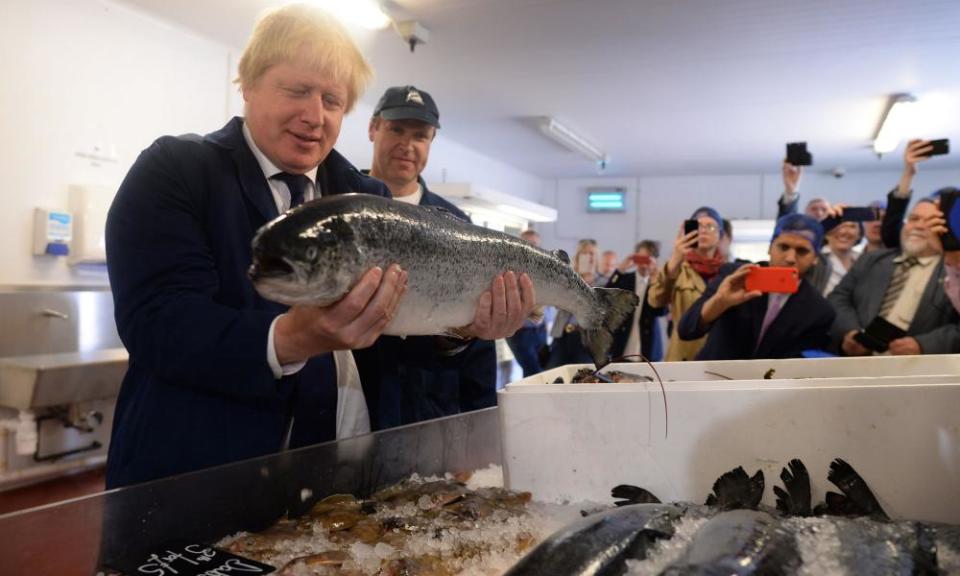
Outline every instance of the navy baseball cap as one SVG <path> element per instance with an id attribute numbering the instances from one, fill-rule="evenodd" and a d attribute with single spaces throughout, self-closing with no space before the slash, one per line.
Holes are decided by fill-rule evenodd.
<path id="1" fill-rule="evenodd" d="M 440 128 L 438 108 L 430 94 L 409 85 L 388 88 L 377 104 L 373 113 L 374 118 L 378 116 L 388 120 L 417 120 L 430 124 L 436 128 Z"/>

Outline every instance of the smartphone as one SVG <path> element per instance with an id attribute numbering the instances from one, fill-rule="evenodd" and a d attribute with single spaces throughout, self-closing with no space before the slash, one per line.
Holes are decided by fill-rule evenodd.
<path id="1" fill-rule="evenodd" d="M 929 145 L 933 148 L 924 156 L 930 157 L 931 156 L 945 155 L 949 154 L 949 139 L 941 139 L 929 141 Z"/>
<path id="2" fill-rule="evenodd" d="M 768 293 L 785 293 L 792 294 L 797 292 L 799 288 L 799 276 L 797 268 L 785 267 L 755 267 L 746 275 L 745 286 L 747 291 L 758 291 Z"/>
<path id="3" fill-rule="evenodd" d="M 794 143 L 788 143 L 786 146 L 787 150 L 786 159 L 788 163 L 794 166 L 809 166 L 813 164 L 812 155 L 807 151 L 807 142 L 798 142 Z"/>
<path id="4" fill-rule="evenodd" d="M 907 333 L 901 328 L 879 316 L 874 318 L 868 326 L 863 330 L 854 335 L 854 339 L 866 348 L 878 352 L 885 352 L 888 348 L 891 341 L 904 337 Z"/>
<path id="5" fill-rule="evenodd" d="M 873 207 L 847 207 L 843 209 L 842 221 L 849 222 L 868 222 L 880 220 L 879 208 Z"/>
<path id="6" fill-rule="evenodd" d="M 960 192 L 949 192 L 940 195 L 940 209 L 943 213 L 948 231 L 940 237 L 945 251 L 955 251 L 960 250 L 960 201 Z"/>
<path id="7" fill-rule="evenodd" d="M 689 219 L 684 221 L 684 234 L 686 235 L 692 232 L 699 232 L 699 221 L 695 219 Z M 693 245 L 693 249 L 698 247 L 698 242 Z"/>
<path id="8" fill-rule="evenodd" d="M 650 256 L 634 254 L 633 259 L 634 264 L 638 266 L 644 266 L 649 265 L 653 262 Z"/>

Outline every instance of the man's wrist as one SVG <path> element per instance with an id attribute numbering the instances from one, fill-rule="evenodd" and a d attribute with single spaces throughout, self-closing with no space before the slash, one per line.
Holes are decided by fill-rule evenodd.
<path id="1" fill-rule="evenodd" d="M 713 323 L 727 308 L 724 302 L 719 299 L 717 294 L 715 294 L 705 302 L 701 309 L 700 319 L 702 325 L 708 325 Z"/>

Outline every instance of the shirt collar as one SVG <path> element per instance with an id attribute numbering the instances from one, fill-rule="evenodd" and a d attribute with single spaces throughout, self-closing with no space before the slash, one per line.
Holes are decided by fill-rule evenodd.
<path id="1" fill-rule="evenodd" d="M 242 130 L 245 141 L 253 153 L 263 173 L 268 180 L 275 175 L 284 172 L 274 164 L 259 148 L 254 141 L 247 124 L 244 121 Z M 309 179 L 312 184 L 316 185 L 316 178 L 318 170 L 317 165 L 309 171 L 303 174 Z"/>
<path id="2" fill-rule="evenodd" d="M 418 186 L 417 191 L 412 194 L 405 196 L 394 196 L 393 199 L 399 201 L 415 205 L 419 205 L 422 199 L 423 195 L 423 187 L 420 183 Z"/>
<path id="3" fill-rule="evenodd" d="M 917 257 L 918 265 L 922 267 L 926 267 L 940 260 L 941 255 L 932 255 L 934 256 Z M 902 253 L 892 261 L 897 264 L 898 264 L 906 260 L 909 256 L 903 253 Z"/>

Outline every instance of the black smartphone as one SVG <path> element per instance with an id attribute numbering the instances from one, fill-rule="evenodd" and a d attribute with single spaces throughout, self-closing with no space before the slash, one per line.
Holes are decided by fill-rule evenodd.
<path id="1" fill-rule="evenodd" d="M 795 143 L 788 143 L 786 146 L 786 159 L 788 163 L 794 166 L 809 166 L 813 164 L 812 155 L 807 151 L 807 142 L 797 142 Z"/>
<path id="2" fill-rule="evenodd" d="M 933 148 L 924 156 L 930 157 L 931 156 L 945 155 L 949 154 L 949 139 L 941 139 L 929 141 L 929 145 Z"/>
<path id="3" fill-rule="evenodd" d="M 689 219 L 684 221 L 684 234 L 686 235 L 692 232 L 699 232 L 699 221 L 695 219 Z M 698 242 L 693 245 L 693 249 L 698 247 Z"/>
<path id="4" fill-rule="evenodd" d="M 907 335 L 906 331 L 877 315 L 865 329 L 854 335 L 854 339 L 866 348 L 878 352 L 885 352 L 888 348 L 891 341 L 901 338 Z"/>
<path id="5" fill-rule="evenodd" d="M 847 207 L 843 209 L 842 221 L 849 222 L 868 222 L 880 220 L 880 216 L 879 209 L 875 207 Z"/>
<path id="6" fill-rule="evenodd" d="M 944 219 L 946 220 L 947 232 L 941 236 L 944 251 L 955 251 L 960 250 L 960 201 L 960 192 L 948 192 L 940 195 L 940 208 L 944 215 Z"/>

